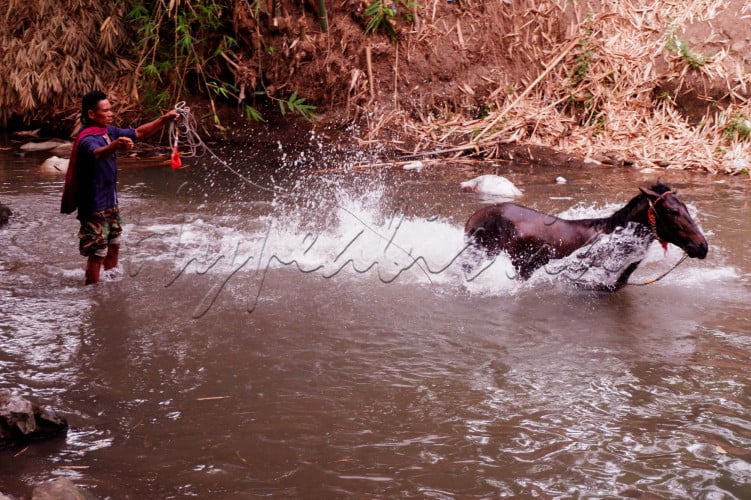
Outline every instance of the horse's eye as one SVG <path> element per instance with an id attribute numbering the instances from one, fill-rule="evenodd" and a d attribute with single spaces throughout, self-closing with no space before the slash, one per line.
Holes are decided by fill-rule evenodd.
<path id="1" fill-rule="evenodd" d="M 669 208 L 666 209 L 667 214 L 674 217 L 679 215 L 679 211 L 675 209 Z"/>

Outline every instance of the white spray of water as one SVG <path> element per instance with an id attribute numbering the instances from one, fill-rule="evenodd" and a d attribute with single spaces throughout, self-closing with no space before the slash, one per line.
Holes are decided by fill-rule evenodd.
<path id="1" fill-rule="evenodd" d="M 219 278 L 233 276 L 234 280 L 258 280 L 259 273 L 265 274 L 265 279 L 274 279 L 276 270 L 293 269 L 310 279 L 337 279 L 376 280 L 382 284 L 430 286 L 438 290 L 465 291 L 472 294 L 493 295 L 512 292 L 522 285 L 514 279 L 515 272 L 508 258 L 503 255 L 484 263 L 469 275 L 462 267 L 468 252 L 462 226 L 439 217 L 414 217 L 384 209 L 385 186 L 376 183 L 368 190 L 354 195 L 354 190 L 335 185 L 323 197 L 335 196 L 335 201 L 328 204 L 330 212 L 311 223 L 307 206 L 279 208 L 279 215 L 254 218 L 235 214 L 207 217 L 186 215 L 184 221 L 126 228 L 126 233 L 139 240 L 128 253 L 137 255 L 135 259 L 158 259 L 170 263 L 175 280 L 195 276 Z M 318 199 L 313 205 L 320 209 L 325 203 Z"/>
<path id="2" fill-rule="evenodd" d="M 440 290 L 461 290 L 474 295 L 510 295 L 523 288 L 549 285 L 594 289 L 611 288 L 626 266 L 639 261 L 652 265 L 650 271 L 655 275 L 672 265 L 682 254 L 676 248 L 668 259 L 657 244 L 652 245 L 636 231 L 636 225 L 630 225 L 598 239 L 588 246 L 563 259 L 552 261 L 542 268 L 527 283 L 516 280 L 516 272 L 505 254 L 482 262 L 469 272 L 461 266 L 471 257 L 471 249 L 467 247 L 461 226 L 440 218 L 408 217 L 401 213 L 385 214 L 382 205 L 385 189 L 377 184 L 367 192 L 358 194 L 335 185 L 333 192 L 336 200 L 324 222 L 310 227 L 304 210 L 288 210 L 277 216 L 264 216 L 248 222 L 246 217 L 229 215 L 214 217 L 209 221 L 197 216 L 180 224 L 157 224 L 140 229 L 148 234 L 158 234 L 158 248 L 143 249 L 147 254 L 172 261 L 177 277 L 193 274 L 225 276 L 289 269 L 324 279 L 375 279 L 386 284 L 406 284 L 435 287 Z M 566 218 L 596 217 L 612 213 L 617 206 L 587 207 L 578 205 L 559 215 Z"/>
<path id="3" fill-rule="evenodd" d="M 594 289 L 612 286 L 622 270 L 633 262 L 655 263 L 662 268 L 669 267 L 658 245 L 651 245 L 631 227 L 623 228 L 564 259 L 554 261 L 537 271 L 531 280 L 524 282 L 516 280 L 516 272 L 505 254 L 480 263 L 469 272 L 462 267 L 472 252 L 466 245 L 462 226 L 441 218 L 412 217 L 384 210 L 386 191 L 383 183 L 372 182 L 366 190 L 353 189 L 350 184 L 318 178 L 325 190 L 295 206 L 273 201 L 271 205 L 279 215 L 255 217 L 230 213 L 209 218 L 188 216 L 178 224 L 168 223 L 128 229 L 142 233 L 138 245 L 144 258 L 170 260 L 175 270 L 174 280 L 191 275 L 227 277 L 263 272 L 264 279 L 273 279 L 274 270 L 293 269 L 302 274 L 323 279 L 374 279 L 386 284 L 404 284 L 434 287 L 438 290 L 458 290 L 475 295 L 510 295 L 524 288 L 550 284 Z M 614 212 L 619 206 L 592 207 L 578 205 L 558 215 L 570 219 L 605 216 Z M 314 225 L 310 223 L 311 208 L 318 216 Z M 330 211 L 322 218 L 320 212 Z"/>

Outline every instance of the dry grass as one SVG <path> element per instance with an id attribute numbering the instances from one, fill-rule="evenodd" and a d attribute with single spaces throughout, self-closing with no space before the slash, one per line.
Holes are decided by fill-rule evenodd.
<path id="1" fill-rule="evenodd" d="M 547 146 L 590 158 L 626 160 L 638 167 L 663 167 L 735 174 L 748 171 L 751 158 L 750 129 L 751 105 L 746 97 L 749 80 L 740 63 L 730 61 L 725 50 L 709 56 L 693 52 L 677 35 L 685 24 L 713 18 L 726 7 L 727 0 L 661 1 L 620 0 L 604 3 L 597 13 L 582 10 L 579 3 L 559 0 L 546 2 L 514 2 L 516 16 L 511 18 L 498 13 L 491 19 L 499 36 L 503 36 L 510 53 L 530 54 L 543 65 L 537 68 L 538 76 L 521 87 L 509 91 L 507 80 L 499 78 L 487 104 L 491 111 L 481 119 L 470 119 L 458 112 L 438 120 L 431 116 L 415 120 L 406 113 L 391 112 L 389 124 L 379 123 L 380 128 L 389 127 L 418 138 L 412 153 L 494 156 L 499 153 L 499 144 L 513 142 Z M 715 106 L 700 123 L 692 123 L 679 112 L 669 96 L 656 92 L 664 81 L 677 82 L 677 93 L 687 87 L 689 81 L 726 82 L 728 103 L 725 107 Z M 562 27 L 559 21 L 565 16 L 572 24 Z"/>
<path id="2" fill-rule="evenodd" d="M 748 99 L 751 81 L 742 64 L 724 50 L 710 55 L 700 53 L 680 39 L 684 26 L 717 17 L 732 0 L 615 0 L 610 2 L 557 0 L 422 0 L 414 24 L 399 22 L 400 44 L 366 37 L 352 20 L 353 2 L 330 2 L 330 35 L 318 32 L 305 3 L 283 2 L 285 29 L 270 29 L 268 14 L 254 12 L 247 2 L 230 1 L 240 54 L 227 66 L 242 94 L 249 93 L 264 79 L 267 94 L 284 96 L 295 90 L 322 94 L 317 103 L 340 109 L 349 117 L 368 121 L 363 143 L 370 145 L 391 137 L 398 148 L 410 143 L 409 153 L 417 156 L 444 155 L 496 158 L 506 143 L 541 145 L 599 160 L 633 163 L 636 167 L 663 167 L 733 174 L 748 172 L 751 159 L 751 104 Z M 126 2 L 82 0 L 59 2 L 7 0 L 8 9 L 0 30 L 0 127 L 14 115 L 28 122 L 57 116 L 70 120 L 83 93 L 98 87 L 112 95 L 120 110 L 137 105 L 135 57 L 128 58 L 128 31 L 124 25 Z M 681 113 L 672 96 L 711 83 L 725 89 L 725 96 L 713 100 L 703 121 L 692 121 Z M 447 46 L 436 41 L 452 40 L 451 50 L 464 59 L 480 58 L 482 73 L 446 74 L 439 62 Z M 455 88 L 451 98 L 418 89 L 436 85 Z M 673 86 L 670 94 L 660 92 L 667 81 Z M 751 16 L 748 5 L 739 15 Z"/>
<path id="3" fill-rule="evenodd" d="M 125 92 L 133 82 L 127 77 L 132 74 L 132 64 L 120 55 L 122 45 L 127 42 L 127 33 L 123 25 L 126 3 L 85 0 L 70 0 L 63 2 L 49 2 L 42 0 L 9 0 L 3 21 L 0 25 L 0 72 L 3 76 L 0 86 L 0 126 L 4 126 L 13 115 L 22 118 L 27 122 L 64 113 L 71 114 L 79 105 L 81 96 L 91 90 L 98 88 L 106 91 Z"/>

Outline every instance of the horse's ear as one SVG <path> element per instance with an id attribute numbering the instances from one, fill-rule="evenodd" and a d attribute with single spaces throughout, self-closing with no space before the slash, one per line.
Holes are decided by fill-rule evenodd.
<path id="1" fill-rule="evenodd" d="M 640 191 L 645 195 L 648 197 L 653 198 L 658 198 L 661 196 L 652 190 L 640 187 L 639 186 Z"/>

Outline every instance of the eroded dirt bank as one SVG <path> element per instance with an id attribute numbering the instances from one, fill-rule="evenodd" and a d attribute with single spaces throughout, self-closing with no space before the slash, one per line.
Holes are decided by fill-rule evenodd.
<path id="1" fill-rule="evenodd" d="M 183 91 L 202 92 L 201 75 L 223 79 L 243 103 L 238 109 L 212 94 L 212 102 L 202 108 L 199 98 L 188 98 L 201 116 L 228 114 L 233 122 L 242 106 L 290 109 L 290 96 L 303 96 L 319 116 L 314 128 L 351 132 L 361 149 L 376 144 L 404 157 L 410 155 L 503 157 L 510 152 L 546 147 L 571 157 L 644 168 L 679 168 L 731 174 L 748 173 L 751 106 L 748 99 L 751 36 L 744 27 L 751 12 L 743 0 L 719 0 L 646 2 L 641 0 L 594 1 L 475 0 L 414 2 L 352 1 L 325 4 L 325 17 L 318 2 L 228 2 L 220 11 L 236 45 L 207 60 L 199 73 L 185 76 Z M 101 26 L 87 25 L 96 41 L 85 54 L 72 53 L 64 37 L 52 38 L 39 35 L 57 19 L 52 15 L 32 17 L 35 8 L 54 14 L 54 8 L 32 2 L 26 11 L 12 1 L 4 38 L 24 49 L 25 57 L 4 55 L 3 64 L 16 63 L 1 93 L 4 115 L 45 120 L 70 128 L 76 113 L 75 85 L 60 85 L 70 59 L 85 58 L 83 69 L 96 63 L 91 54 L 101 53 L 115 62 L 101 66 L 94 83 L 104 85 L 121 107 L 124 121 L 142 119 L 147 94 L 140 80 L 148 65 L 125 52 L 128 40 L 120 39 L 132 21 L 127 7 L 107 16 L 97 8 Z M 218 128 L 207 119 L 205 132 L 222 139 L 232 135 L 224 116 Z M 57 72 L 61 78 L 44 80 Z"/>

